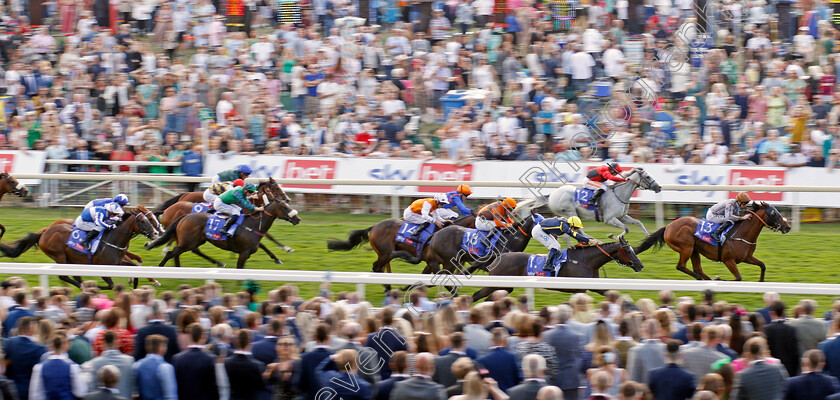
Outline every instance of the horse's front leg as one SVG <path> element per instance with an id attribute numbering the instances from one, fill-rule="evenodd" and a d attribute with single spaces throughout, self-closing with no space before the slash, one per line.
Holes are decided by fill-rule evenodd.
<path id="1" fill-rule="evenodd" d="M 606 224 L 622 229 L 623 229 L 623 232 L 618 235 L 616 239 L 623 237 L 625 235 L 629 232 L 629 228 L 617 218 L 613 217 L 606 221 Z"/>
<path id="2" fill-rule="evenodd" d="M 625 215 L 620 219 L 623 223 L 627 224 L 631 224 L 639 226 L 643 232 L 646 237 L 650 235 L 641 221 L 631 217 L 629 215 Z"/>
<path id="3" fill-rule="evenodd" d="M 754 265 L 758 266 L 760 269 L 760 277 L 758 281 L 763 282 L 765 278 L 766 266 L 761 260 L 757 259 L 754 255 L 750 255 L 748 258 L 743 261 L 743 262 Z"/>
<path id="4" fill-rule="evenodd" d="M 263 244 L 261 242 L 258 247 L 263 250 L 274 262 L 276 264 L 282 264 L 284 263 Z"/>
<path id="5" fill-rule="evenodd" d="M 284 245 L 273 237 L 270 233 L 266 233 L 266 238 L 288 253 L 294 252 L 295 250 L 289 246 Z"/>

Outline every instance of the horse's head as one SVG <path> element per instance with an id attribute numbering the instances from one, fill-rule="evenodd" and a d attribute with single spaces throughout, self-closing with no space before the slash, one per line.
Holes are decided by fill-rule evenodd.
<path id="1" fill-rule="evenodd" d="M 132 225 L 132 233 L 137 234 L 141 234 L 153 241 L 162 231 L 157 230 L 156 223 L 157 221 L 152 212 L 142 206 L 136 206 L 133 210 L 129 210 L 128 213 L 134 221 Z M 123 220 L 128 221 L 128 217 Z"/>
<path id="2" fill-rule="evenodd" d="M 265 205 L 265 211 L 274 217 L 285 220 L 295 225 L 299 224 L 301 220 L 298 215 L 298 211 L 292 208 L 287 202 L 282 200 L 278 201 L 272 194 L 263 194 L 261 197 Z"/>
<path id="3" fill-rule="evenodd" d="M 641 189 L 646 190 L 650 190 L 658 194 L 662 189 L 660 185 L 641 167 L 637 167 L 630 171 L 633 171 L 626 178 L 636 183 Z M 635 178 L 636 175 L 639 178 Z"/>
<path id="4" fill-rule="evenodd" d="M 610 253 L 610 255 L 619 265 L 632 268 L 634 272 L 639 272 L 644 268 L 643 264 L 636 254 L 633 248 L 623 236 L 618 238 L 620 246 L 615 250 Z"/>
<path id="5" fill-rule="evenodd" d="M 15 179 L 15 178 L 6 172 L 0 172 L 0 189 L 6 192 L 11 193 L 20 197 L 25 197 L 29 194 L 29 190 L 25 187 L 26 186 Z"/>
<path id="6" fill-rule="evenodd" d="M 273 178 L 269 177 L 268 180 L 261 181 L 258 187 L 258 193 L 260 197 L 264 194 L 271 194 L 274 198 L 285 202 L 290 204 L 291 200 L 284 191 L 279 183 L 274 180 Z"/>
<path id="7" fill-rule="evenodd" d="M 156 215 L 151 211 L 142 206 L 137 206 L 135 210 L 138 213 L 140 213 L 148 219 L 154 229 L 154 235 L 157 236 L 164 233 L 165 229 L 159 221 Z"/>
<path id="8" fill-rule="evenodd" d="M 784 235 L 790 231 L 791 227 L 787 219 L 773 206 L 766 202 L 754 202 L 751 207 L 752 211 L 757 213 L 763 210 L 764 214 L 763 218 L 756 214 L 756 215 L 763 224 L 774 231 L 781 231 Z"/>

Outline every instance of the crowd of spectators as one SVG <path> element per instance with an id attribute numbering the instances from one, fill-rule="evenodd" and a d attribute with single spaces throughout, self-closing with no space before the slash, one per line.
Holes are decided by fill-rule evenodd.
<path id="1" fill-rule="evenodd" d="M 354 292 L 331 293 L 326 283 L 316 298 L 301 299 L 294 284 L 286 284 L 268 292 L 265 300 L 257 300 L 258 285 L 248 285 L 240 293 L 223 293 L 218 283 L 197 287 L 180 285 L 177 292 L 157 292 L 152 286 L 129 290 L 118 284 L 112 298 L 100 292 L 94 281 L 84 283 L 82 292 L 73 296 L 68 288 L 28 288 L 25 280 L 13 276 L 0 284 L 0 317 L 3 337 L 0 390 L 3 399 L 280 399 L 321 399 L 325 398 L 415 400 L 444 399 L 466 400 L 741 399 L 838 399 L 840 390 L 840 299 L 819 319 L 814 300 L 803 300 L 789 310 L 775 292 L 764 294 L 765 307 L 751 311 L 705 292 L 701 302 L 663 290 L 657 299 L 633 299 L 612 290 L 596 305 L 588 294 L 573 294 L 567 303 L 531 310 L 525 297 L 514 298 L 500 290 L 485 301 L 474 304 L 470 295 L 445 300 L 428 298 L 425 289 L 414 290 L 406 299 L 397 291 L 389 292 L 381 305 L 375 307 Z"/>
<path id="2" fill-rule="evenodd" d="M 705 15 L 695 15 L 690 1 L 629 2 L 624 0 L 570 2 L 575 20 L 555 22 L 549 2 L 507 1 L 507 17 L 494 22 L 493 0 L 451 0 L 432 3 L 431 16 L 413 2 L 372 1 L 375 12 L 364 12 L 358 27 L 359 2 L 339 0 L 301 1 L 302 20 L 299 24 L 276 23 L 277 2 L 245 2 L 245 26 L 232 25 L 218 2 L 122 1 L 118 6 L 119 21 L 110 21 L 106 0 L 45 2 L 44 18 L 57 24 L 33 28 L 27 21 L 28 1 L 14 1 L 0 9 L 0 23 L 6 30 L 0 37 L 0 90 L 5 91 L 5 123 L 0 138 L 0 149 L 46 149 L 49 159 L 179 161 L 187 153 L 276 154 L 503 160 L 532 160 L 540 156 L 644 162 L 833 167 L 836 163 L 840 92 L 836 76 L 840 58 L 835 55 L 837 31 L 831 23 L 832 9 L 827 0 L 796 2 L 788 13 L 763 0 L 731 1 Z M 690 50 L 676 34 L 680 26 L 710 20 L 708 45 Z M 613 102 L 594 123 L 611 135 L 583 146 L 592 114 L 609 100 L 628 96 L 635 101 Z M 463 107 L 449 107 L 442 96 L 452 89 L 478 89 Z M 611 84 L 611 95 L 595 97 L 593 83 Z M 678 63 L 680 51 L 692 57 Z"/>

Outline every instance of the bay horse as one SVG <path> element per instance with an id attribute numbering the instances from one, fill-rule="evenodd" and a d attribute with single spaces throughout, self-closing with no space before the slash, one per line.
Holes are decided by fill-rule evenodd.
<path id="1" fill-rule="evenodd" d="M 179 201 L 165 208 L 160 219 L 164 227 L 167 227 L 180 217 L 191 213 L 195 202 L 187 201 Z M 258 186 L 257 199 L 253 202 L 257 206 L 263 206 L 264 202 L 263 195 L 272 195 L 274 198 L 289 199 L 278 183 L 271 178 L 260 182 Z M 196 249 L 192 252 L 220 267 L 224 267 L 226 264 L 218 261 Z M 263 244 L 259 243 L 259 248 L 266 252 L 273 261 L 277 264 L 282 264 L 278 257 Z M 288 252 L 295 251 L 291 247 L 283 245 L 273 238 L 270 234 L 266 233 L 266 238 L 279 246 Z M 164 249 L 164 254 L 168 251 L 170 243 Z M 161 228 L 161 232 L 165 231 Z"/>
<path id="2" fill-rule="evenodd" d="M 743 262 L 760 267 L 760 276 L 759 281 L 764 281 L 766 268 L 765 264 L 753 255 L 756 248 L 757 239 L 764 227 L 787 234 L 790 230 L 790 226 L 787 221 L 776 208 L 765 202 L 754 203 L 750 205 L 748 212 L 753 218 L 736 222 L 731 231 L 731 235 L 720 248 L 707 243 L 693 235 L 700 220 L 694 217 L 681 217 L 648 237 L 635 249 L 636 253 L 640 253 L 654 246 L 660 249 L 664 243 L 680 254 L 676 269 L 700 280 L 707 280 L 712 279 L 702 271 L 700 254 L 712 261 L 720 261 L 724 263 L 737 281 L 743 280 L 736 264 Z M 693 272 L 686 268 L 687 259 L 691 259 Z"/>
<path id="3" fill-rule="evenodd" d="M 0 174 L 0 201 L 7 192 L 22 198 L 27 196 L 29 192 L 28 188 L 17 180 L 7 172 L 3 171 Z M 0 239 L 4 236 L 6 230 L 4 226 L 0 224 Z"/>
<path id="4" fill-rule="evenodd" d="M 195 203 L 204 201 L 203 196 L 203 191 L 197 192 L 189 192 L 174 196 L 157 207 L 153 211 L 156 215 L 160 215 L 169 207 L 180 201 L 187 201 Z M 260 185 L 267 184 L 271 186 L 273 190 L 279 190 L 280 196 L 277 198 L 290 204 L 291 202 L 290 198 L 286 195 L 279 183 L 278 183 L 271 177 L 266 180 L 260 182 Z"/>
<path id="5" fill-rule="evenodd" d="M 49 257 L 59 264 L 87 264 L 110 265 L 125 265 L 127 258 L 127 251 L 131 238 L 140 233 L 150 239 L 156 238 L 158 232 L 147 216 L 152 213 L 144 207 L 138 206 L 133 209 L 125 208 L 126 214 L 114 229 L 108 230 L 103 234 L 99 247 L 93 256 L 88 256 L 70 248 L 66 243 L 72 233 L 73 227 L 69 224 L 56 222 L 47 228 L 35 233 L 31 233 L 24 238 L 14 243 L 11 248 L 0 244 L 0 251 L 8 257 L 15 258 L 37 245 Z M 81 289 L 82 280 L 80 276 L 59 276 L 61 280 Z M 100 288 L 107 291 L 113 288 L 113 279 L 104 276 L 103 279 L 108 285 Z"/>
<path id="6" fill-rule="evenodd" d="M 163 235 L 145 245 L 146 249 L 152 249 L 168 243 L 174 238 L 177 242 L 176 246 L 165 255 L 159 266 L 164 266 L 170 259 L 175 258 L 176 267 L 180 267 L 180 255 L 186 252 L 195 250 L 204 243 L 208 242 L 221 249 L 238 253 L 237 269 L 244 268 L 246 262 L 251 255 L 257 251 L 261 240 L 274 222 L 278 218 L 288 221 L 294 225 L 300 223 L 297 211 L 291 208 L 286 201 L 276 200 L 268 196 L 269 200 L 264 210 L 246 215 L 241 226 L 237 229 L 234 235 L 226 240 L 211 240 L 205 237 L 205 229 L 211 214 L 207 213 L 200 213 L 184 215 L 169 225 Z"/>
<path id="7" fill-rule="evenodd" d="M 623 237 L 618 237 L 619 241 L 592 246 L 578 246 L 567 249 L 567 260 L 560 272 L 559 277 L 570 277 L 599 278 L 599 269 L 609 261 L 614 261 L 620 265 L 632 268 L 636 272 L 640 272 L 644 267 L 631 246 Z M 511 253 L 505 253 L 494 259 L 489 267 L 481 268 L 488 271 L 490 276 L 525 276 L 527 268 L 528 261 L 532 254 L 523 252 L 515 252 Z M 497 288 L 485 287 L 473 294 L 473 303 L 491 295 L 495 291 L 500 289 L 512 292 L 514 288 Z M 550 289 L 567 292 L 584 292 L 587 290 L 563 289 Z M 593 290 L 603 295 L 604 290 Z"/>

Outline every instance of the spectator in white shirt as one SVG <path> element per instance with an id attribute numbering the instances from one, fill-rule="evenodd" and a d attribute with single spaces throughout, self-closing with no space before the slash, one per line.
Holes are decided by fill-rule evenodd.
<path id="1" fill-rule="evenodd" d="M 617 44 L 607 41 L 605 45 L 606 49 L 602 56 L 602 62 L 604 66 L 604 72 L 606 76 L 611 78 L 617 82 L 623 75 L 625 71 L 625 56 Z"/>
<path id="2" fill-rule="evenodd" d="M 589 53 L 584 52 L 581 45 L 575 45 L 575 52 L 570 59 L 572 80 L 575 92 L 582 92 L 586 91 L 586 87 L 590 82 L 593 76 L 593 69 L 595 65 L 595 61 Z"/>

